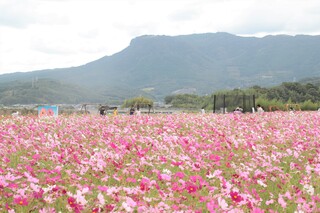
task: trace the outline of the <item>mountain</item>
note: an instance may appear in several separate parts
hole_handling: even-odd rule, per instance
[[[92,99],[102,102],[108,102],[140,95],[147,96],[156,100],[162,100],[167,95],[180,91],[192,91],[197,94],[204,94],[211,93],[217,90],[248,87],[253,85],[272,86],[285,82],[307,78],[320,76],[320,36],[309,36],[305,35],[289,36],[285,35],[267,36],[262,38],[250,37],[242,37],[226,33],[207,33],[205,34],[198,34],[175,36],[159,36],[147,35],[134,38],[128,47],[114,55],[108,56],[78,67],[35,71],[23,73],[16,73],[0,75],[0,85],[11,84],[15,82],[29,82],[29,87],[34,79],[47,79],[66,86],[76,87],[81,98],[72,100],[72,102],[88,101]],[[61,88],[55,97],[66,95]],[[6,102],[0,98],[0,103]],[[7,92],[4,87],[2,91]]]

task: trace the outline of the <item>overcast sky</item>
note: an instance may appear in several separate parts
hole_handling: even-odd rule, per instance
[[[21,71],[30,71],[51,68],[58,68],[82,65],[107,55],[111,55],[122,50],[127,47],[132,39],[138,36],[147,34],[156,35],[181,35],[197,33],[220,32],[227,32],[238,35],[262,36],[270,34],[287,34],[294,35],[299,34],[320,35],[320,0],[314,0],[0,0],[0,74]]]

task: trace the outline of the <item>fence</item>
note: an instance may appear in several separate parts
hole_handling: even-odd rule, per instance
[[[237,107],[241,107],[243,110],[243,112],[252,112],[252,107],[255,107],[255,95],[214,95],[213,106],[213,113],[222,113],[233,112]]]

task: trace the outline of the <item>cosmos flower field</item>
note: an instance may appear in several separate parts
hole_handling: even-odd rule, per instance
[[[320,112],[276,112],[260,114],[203,114],[146,115],[138,116],[121,115],[115,116],[73,115],[54,118],[41,118],[29,116],[12,117],[0,116],[0,212],[115,212],[295,212],[320,212]]]

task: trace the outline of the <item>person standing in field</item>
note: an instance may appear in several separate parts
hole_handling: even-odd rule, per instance
[[[118,112],[117,107],[115,107],[113,113],[114,116],[118,115]]]
[[[129,111],[130,116],[131,115],[134,115],[135,113],[135,109],[133,105],[132,105]]]
[[[138,116],[142,115],[141,114],[140,107],[141,106],[137,105],[137,110],[135,114]]]
[[[238,106],[234,111],[235,114],[242,114],[243,112],[243,110],[241,106]]]
[[[100,106],[99,108],[99,112],[101,116],[105,115],[105,107],[104,106]]]
[[[257,112],[260,113],[264,112],[264,111],[260,104],[258,104],[257,107]]]

